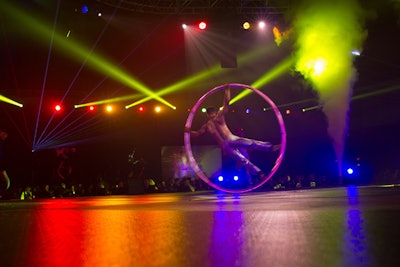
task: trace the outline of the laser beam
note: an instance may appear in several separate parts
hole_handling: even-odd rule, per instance
[[[184,79],[166,87],[160,90],[158,90],[156,94],[160,96],[171,93],[186,89],[191,85],[195,84],[210,77],[219,73],[223,74],[231,72],[233,71],[230,69],[222,69],[219,64],[216,64],[211,67]],[[238,65],[244,65],[249,63],[256,59],[257,59],[270,52],[275,47],[272,45],[266,45],[253,49],[243,54],[238,56]],[[151,95],[146,97],[126,106],[127,109],[132,107],[148,101],[152,99]]]
[[[290,56],[279,63],[257,80],[250,85],[255,88],[259,88],[272,81],[282,75],[286,73],[293,66],[294,62],[294,58]],[[231,99],[230,103],[232,104],[242,99],[253,91],[250,90],[244,90],[241,92],[233,98]]]
[[[80,61],[85,57],[87,60],[88,66],[126,85],[131,88],[151,97],[164,104],[169,107],[174,108],[174,105],[173,105],[159,96],[139,81],[126,72],[102,57],[93,53],[90,54],[90,50],[78,42],[74,42],[70,39],[66,40],[63,34],[54,33],[54,43],[61,47],[63,52]],[[0,6],[17,21],[23,24],[31,30],[26,32],[31,32],[37,36],[47,38],[52,36],[52,29],[45,24],[32,17],[30,14],[8,4],[7,1],[1,1]]]
[[[0,95],[0,101],[13,105],[17,106],[22,108],[23,106],[24,105],[20,103],[4,96],[2,95]]]
[[[112,98],[96,101],[86,103],[78,104],[74,105],[74,108],[80,108],[89,106],[94,105],[100,105],[109,103],[118,102],[122,101],[129,100],[143,96],[143,94],[130,94],[132,95],[123,96]]]

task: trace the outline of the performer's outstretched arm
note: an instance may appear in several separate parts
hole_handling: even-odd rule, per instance
[[[188,128],[185,127],[184,131],[187,132],[189,132],[193,137],[197,137],[204,134],[205,133],[207,128],[206,124],[204,124],[199,130],[195,131],[196,130],[190,130],[192,129]]]
[[[229,108],[229,103],[231,99],[230,88],[228,83],[226,86],[225,84],[225,91],[224,96],[223,107],[221,112],[224,114],[226,114],[228,112]]]

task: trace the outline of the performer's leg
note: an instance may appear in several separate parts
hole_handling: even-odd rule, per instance
[[[260,168],[254,164],[237,149],[231,148],[226,148],[226,152],[230,154],[232,157],[238,161],[244,166],[248,169],[251,174],[256,175],[260,174],[260,172],[262,172]]]
[[[231,147],[246,148],[257,150],[268,151],[276,151],[278,147],[273,145],[269,142],[261,141],[242,137],[234,136],[233,135],[229,141],[229,144]]]

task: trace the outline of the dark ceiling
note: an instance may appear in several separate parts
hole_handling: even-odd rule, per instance
[[[158,102],[153,100],[143,103],[147,110],[146,114],[139,114],[135,108],[124,110],[124,106],[142,98],[142,95],[113,103],[120,108],[112,117],[100,111],[100,105],[96,114],[87,114],[86,109],[74,109],[73,105],[118,97],[125,97],[139,92],[124,77],[138,82],[153,91],[158,91],[195,75],[202,68],[209,69],[210,65],[191,64],[181,23],[193,24],[202,19],[208,19],[210,31],[215,26],[223,38],[216,43],[226,40],[224,51],[238,58],[244,53],[258,48],[259,37],[240,28],[243,19],[254,20],[262,17],[285,30],[289,28],[285,15],[293,7],[293,1],[237,1],[233,0],[197,1],[157,1],[79,0],[67,1],[19,0],[1,4],[0,15],[1,34],[0,41],[0,94],[25,105],[22,109],[0,101],[0,127],[10,132],[10,140],[19,147],[28,151],[42,139],[42,149],[68,145],[82,145],[89,144],[126,147],[138,146],[143,150],[149,148],[157,150],[160,145],[182,145],[182,131],[188,112],[198,98],[210,89],[224,83],[236,83],[251,84],[292,52],[290,41],[280,47],[274,45],[272,33],[262,41],[270,47],[268,54],[254,60],[251,64],[239,65],[235,68],[223,68],[217,73],[183,87],[178,91],[163,95],[166,100],[176,106],[176,110],[163,106],[165,113],[156,115],[151,110]],[[355,97],[351,105],[349,140],[359,147],[367,147],[377,141],[382,146],[390,146],[384,141],[378,141],[389,134],[391,142],[399,132],[399,87],[400,57],[397,51],[400,46],[399,8],[382,2],[374,7],[376,16],[367,22],[368,37],[364,44],[362,56],[356,59],[355,64],[359,74],[353,93]],[[288,108],[292,110],[292,117],[286,117],[288,136],[300,140],[309,140],[319,135],[324,135],[326,125],[319,109],[304,115],[300,109],[316,105],[316,95],[305,83],[300,76],[289,72],[261,88],[284,112]],[[236,109],[242,111],[260,101],[257,97],[249,97],[237,104]],[[53,114],[52,105],[57,102],[62,102],[65,108],[61,114]],[[88,14],[82,14],[81,9],[84,4],[90,8]],[[238,125],[249,119],[240,117],[234,122]],[[209,51],[202,51],[206,57],[215,56]],[[117,70],[122,73],[119,80],[113,73]],[[221,58],[210,58],[219,64],[223,63]],[[103,16],[97,17],[97,11],[101,11]]]
[[[245,1],[241,0],[180,0],[171,1],[161,0],[144,0],[140,1],[132,0],[134,1],[127,0],[123,1],[117,0],[97,0],[97,2],[114,7],[139,13],[154,14],[204,14],[212,12],[230,12],[238,15],[271,14],[283,14],[290,6],[292,1],[288,0],[274,0],[270,1],[260,0],[249,0]]]

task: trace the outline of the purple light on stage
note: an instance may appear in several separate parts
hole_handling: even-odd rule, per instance
[[[83,7],[82,5],[81,12],[84,14],[88,13],[89,9],[87,5],[84,5]]]
[[[354,170],[352,168],[348,168],[347,171],[348,174],[350,175],[354,173]]]

